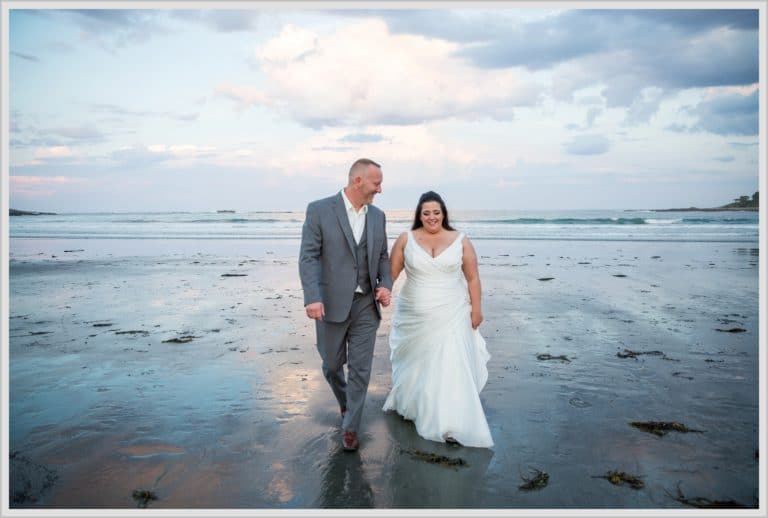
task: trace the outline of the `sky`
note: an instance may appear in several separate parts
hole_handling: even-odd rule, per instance
[[[351,163],[363,156],[381,163],[385,181],[375,203],[385,209],[410,209],[425,190],[439,191],[454,209],[638,209],[721,205],[759,190],[759,60],[759,10],[582,8],[578,5],[497,3],[477,8],[449,2],[425,9],[398,8],[374,9],[352,2],[342,9],[251,3],[228,9],[180,3],[161,9],[33,9],[17,4],[7,12],[9,45],[3,48],[8,65],[9,207],[18,209],[61,212],[259,210],[302,210],[309,201],[333,194],[345,184]]]

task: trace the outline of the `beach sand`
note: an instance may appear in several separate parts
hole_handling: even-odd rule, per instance
[[[194,242],[11,239],[9,371],[10,486],[11,508],[158,508],[274,509],[346,507],[405,508],[691,508],[673,497],[702,498],[753,507],[758,505],[758,244],[714,243],[543,241],[474,241],[480,260],[485,322],[480,326],[491,354],[488,382],[481,395],[495,444],[490,450],[435,443],[419,438],[413,424],[381,409],[391,383],[387,335],[393,307],[386,308],[377,339],[372,376],[362,424],[360,451],[351,454],[341,450],[338,408],[320,370],[312,322],[304,315],[297,263],[298,243],[292,241]],[[629,425],[633,421],[674,421],[701,432],[655,435]],[[644,488],[613,485],[603,476],[612,469],[640,477]],[[528,491],[519,488],[536,468],[550,475],[546,487]],[[414,450],[466,461],[454,467],[415,458]],[[142,500],[136,491],[150,491],[156,499]]]

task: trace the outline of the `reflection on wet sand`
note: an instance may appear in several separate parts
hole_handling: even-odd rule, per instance
[[[566,256],[561,242],[520,242],[518,251],[490,241],[478,244],[487,300],[485,331],[492,358],[482,398],[495,443],[493,450],[449,446],[419,438],[412,423],[380,410],[391,386],[388,338],[392,308],[386,311],[379,331],[357,454],[342,452],[339,409],[321,373],[313,325],[304,313],[294,258],[287,262],[242,262],[229,256],[199,262],[156,256],[49,265],[46,258],[11,262],[9,333],[9,481],[17,496],[11,505],[21,508],[136,508],[133,491],[150,490],[158,497],[147,505],[157,509],[272,509],[329,508],[462,509],[678,508],[689,505],[674,498],[678,483],[686,498],[757,505],[759,467],[758,381],[759,377],[758,248],[703,243],[569,244]],[[656,436],[631,428],[629,421],[677,420],[706,433]],[[641,476],[646,486],[640,490],[614,486],[597,476],[614,469]],[[538,492],[517,490],[531,466],[550,473],[549,485]],[[467,461],[468,465],[451,467],[410,456],[410,449]],[[626,348],[636,351],[660,350],[673,361],[646,354],[634,359],[616,356]],[[572,362],[540,362],[539,353],[567,356]],[[222,272],[248,272],[241,281],[221,279]],[[167,344],[166,339],[186,335],[198,337],[187,343]],[[620,281],[611,275],[621,270],[631,274]],[[561,284],[537,281],[545,273]]]
[[[373,492],[366,477],[361,458],[358,452],[351,453],[344,451],[338,444],[330,453],[327,461],[321,468],[322,476],[320,493],[313,507],[326,508],[374,508]]]
[[[479,494],[484,485],[485,475],[494,453],[491,449],[466,447],[435,442],[421,438],[417,433],[413,422],[404,419],[395,412],[386,412],[385,419],[388,431],[395,445],[391,459],[393,463],[389,475],[388,485],[392,492],[392,507],[405,508],[465,508],[478,506]],[[416,450],[454,458],[461,458],[467,463],[462,466],[454,468],[415,459],[406,453],[410,450]]]

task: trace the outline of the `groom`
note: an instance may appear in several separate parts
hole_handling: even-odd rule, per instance
[[[342,446],[348,452],[359,448],[358,432],[369,381],[375,340],[381,317],[380,305],[389,306],[392,286],[384,213],[371,204],[375,195],[381,192],[382,174],[380,164],[364,158],[356,161],[350,168],[347,186],[333,196],[312,202],[308,205],[302,231],[299,268],[307,316],[316,321],[317,347],[322,360],[322,370],[340,406],[343,433]],[[348,374],[345,380],[343,366],[346,362]]]

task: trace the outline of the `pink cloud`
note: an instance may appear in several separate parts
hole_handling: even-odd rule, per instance
[[[70,157],[74,155],[71,149],[66,146],[54,146],[52,147],[42,148],[37,150],[35,153],[35,159],[57,158]]]
[[[23,187],[39,185],[62,184],[78,183],[83,180],[68,177],[56,176],[57,177],[37,176],[9,176],[9,180],[11,187]]]
[[[44,198],[52,196],[56,194],[59,186],[83,183],[82,179],[59,176],[52,177],[40,176],[9,176],[9,181],[10,191],[13,196],[33,198]]]

